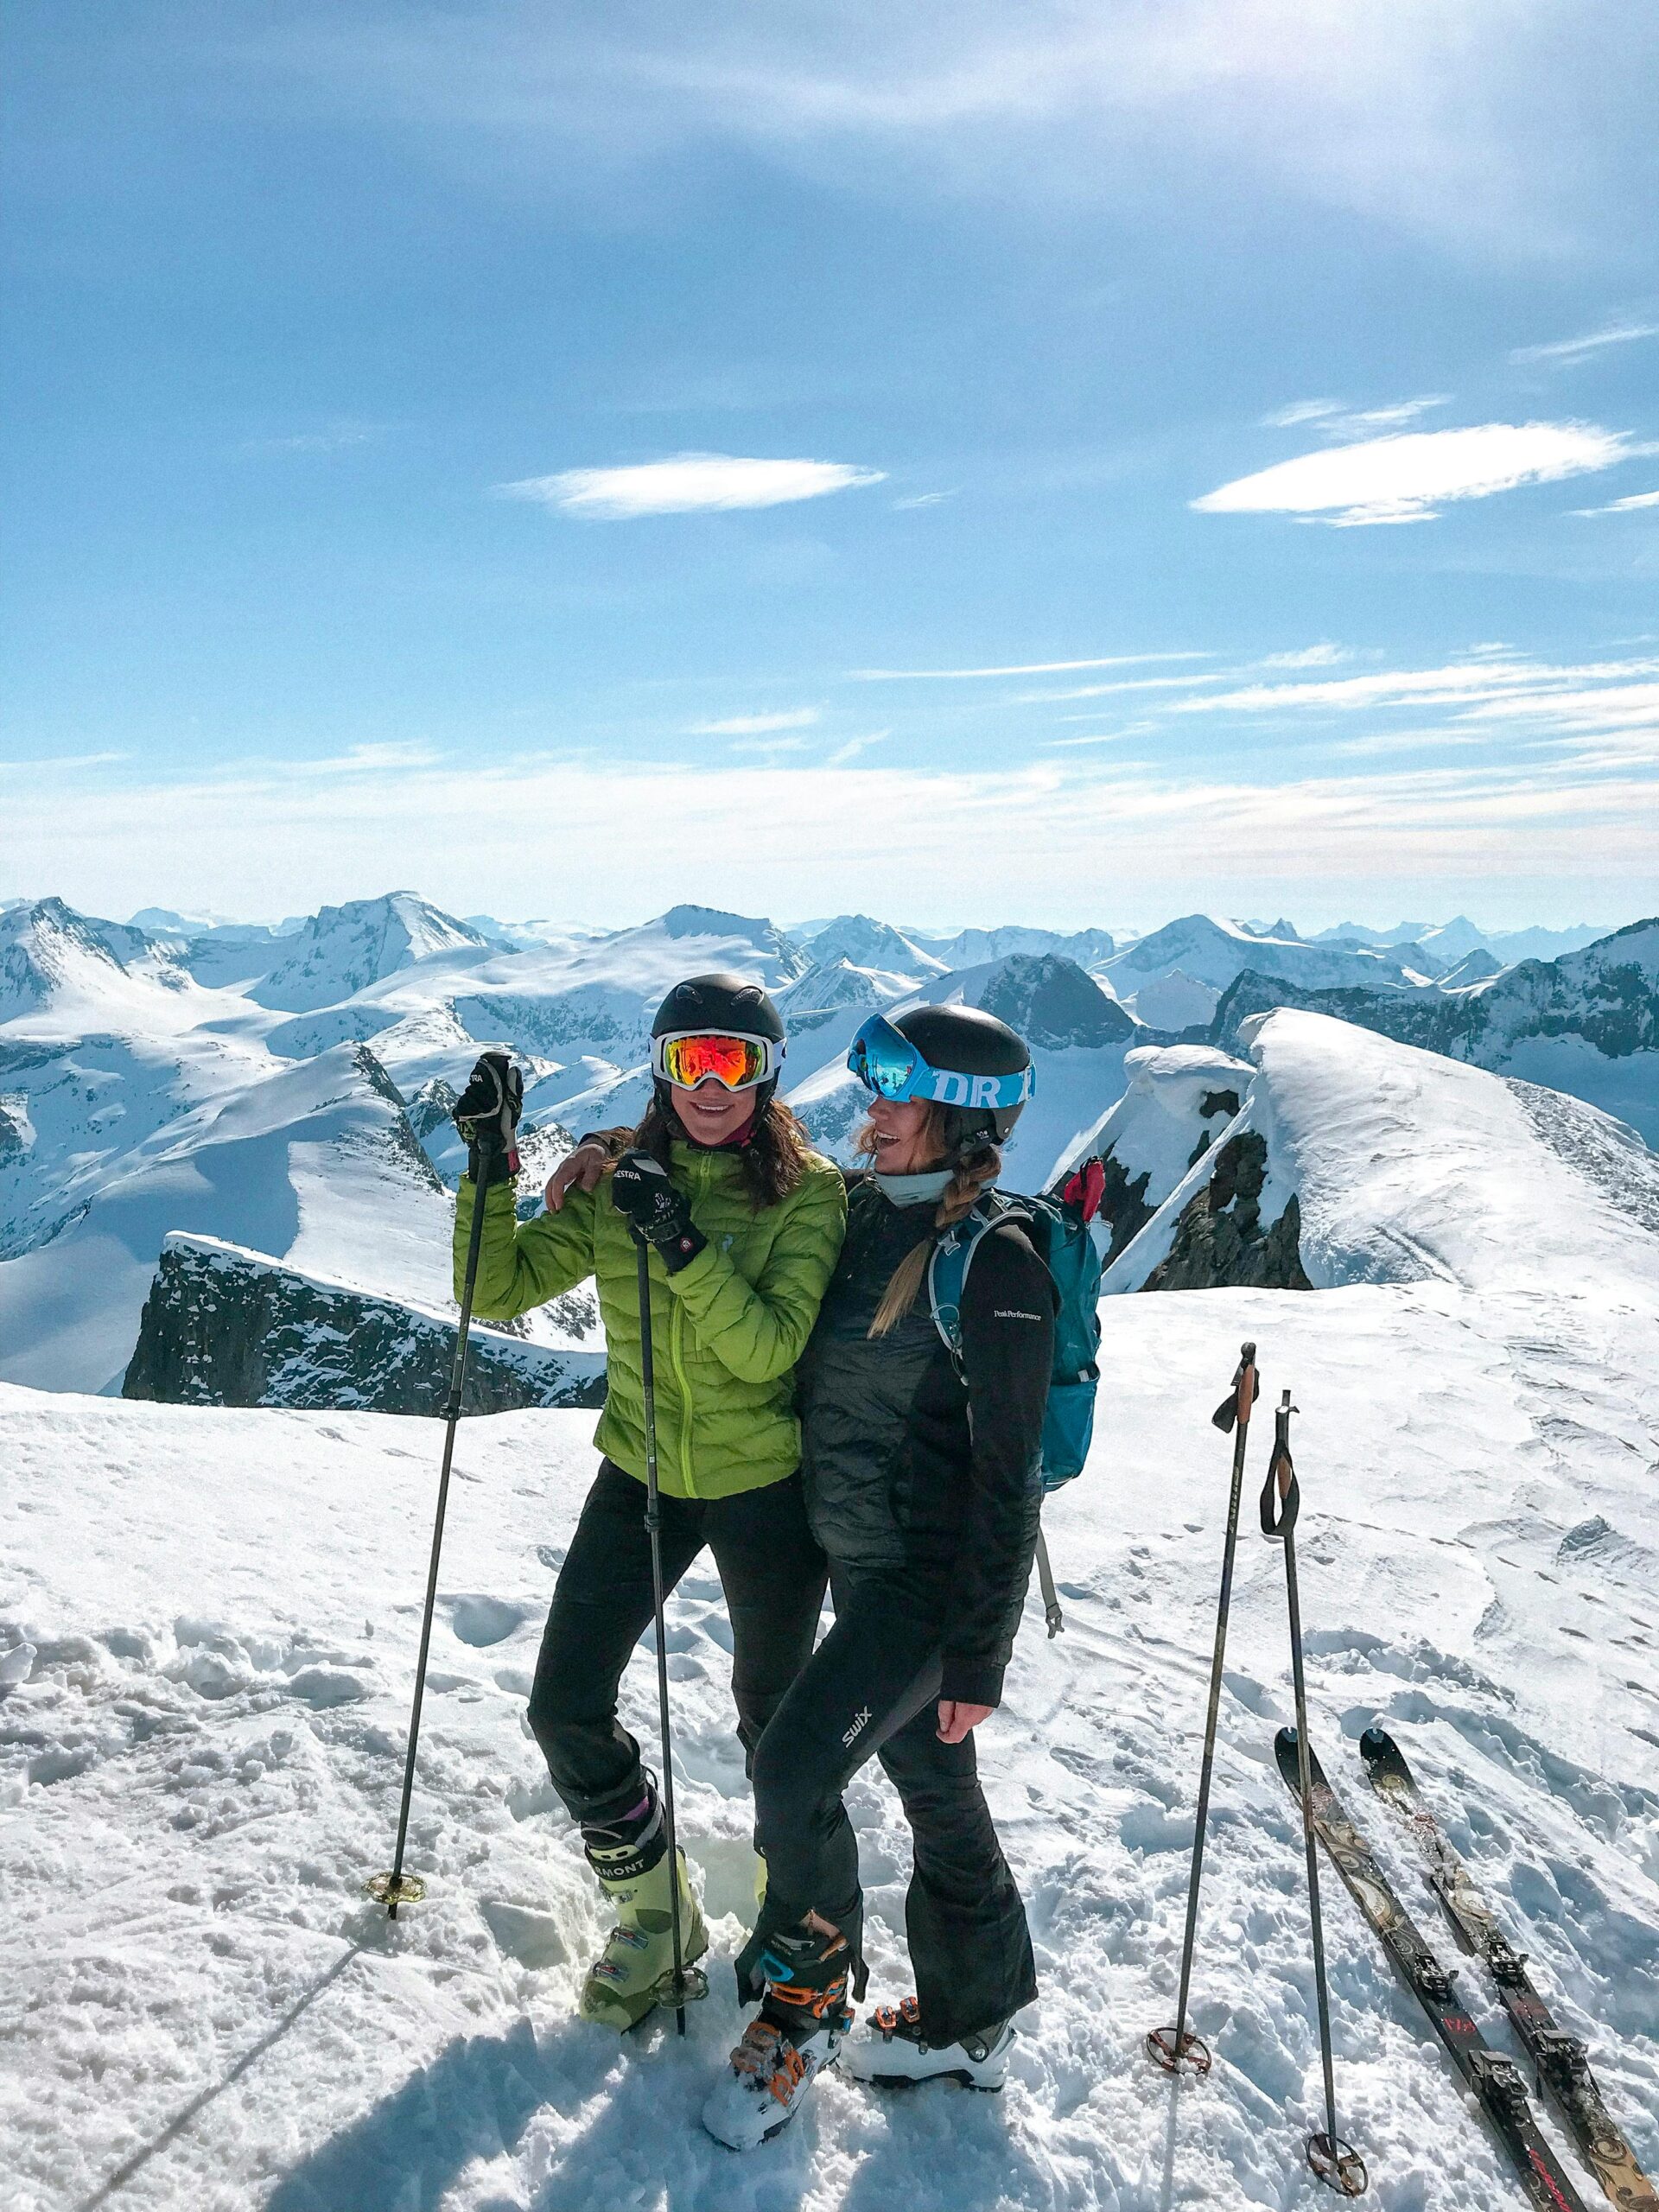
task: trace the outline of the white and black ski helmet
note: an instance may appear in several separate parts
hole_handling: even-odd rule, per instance
[[[652,1023],[652,1039],[698,1033],[728,1033],[765,1039],[775,1048],[777,1058],[782,1059],[785,1041],[785,1026],[773,1001],[764,988],[730,971],[715,971],[687,978],[676,985],[662,1001]],[[761,1112],[776,1090],[777,1075],[756,1087],[756,1112]],[[668,1084],[659,1077],[653,1083],[658,1102],[664,1112],[672,1115]]]
[[[1006,1077],[1022,1073],[1032,1066],[1029,1047],[1014,1029],[996,1017],[970,1005],[921,1005],[893,1018],[893,1024],[933,1070],[966,1076]],[[1024,1109],[1024,1101],[1009,1105],[972,1108],[947,1106],[944,1112],[944,1136],[950,1156],[961,1157],[982,1141],[1005,1142]]]

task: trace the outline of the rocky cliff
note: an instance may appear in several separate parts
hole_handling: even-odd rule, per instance
[[[1140,1287],[1147,1291],[1247,1287],[1299,1290],[1313,1288],[1300,1262],[1299,1199],[1292,1192],[1275,1219],[1264,1219],[1262,1202],[1268,1179],[1268,1144],[1262,1134],[1246,1129],[1219,1147],[1210,1178],[1182,1209],[1168,1254],[1149,1272]]]
[[[440,1412],[447,1396],[455,1338],[454,1323],[441,1316],[285,1267],[264,1255],[207,1237],[173,1235],[166,1239],[121,1390],[124,1397],[184,1404],[359,1410],[428,1415]],[[603,1352],[557,1352],[476,1328],[471,1338],[463,1408],[469,1414],[531,1407],[598,1405],[605,1394]]]

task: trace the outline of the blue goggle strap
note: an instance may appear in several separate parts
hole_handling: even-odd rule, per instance
[[[896,1102],[916,1099],[970,1110],[1008,1108],[1026,1103],[1035,1093],[1035,1067],[999,1076],[975,1075],[933,1068],[884,1016],[874,1015],[859,1029],[848,1056],[848,1065],[871,1090]]]

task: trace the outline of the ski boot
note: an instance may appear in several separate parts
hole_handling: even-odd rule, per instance
[[[583,1826],[582,1839],[587,1858],[619,1915],[601,1955],[589,1971],[579,2002],[580,2017],[625,2032],[640,2024],[658,2005],[675,2002],[671,1878],[662,1808],[652,1790],[648,1810],[637,1820],[609,1827]],[[701,1909],[690,1888],[683,1851],[676,1853],[679,1894],[682,1965],[687,1968],[706,1951],[709,1942]],[[706,1993],[706,1982],[701,1974],[686,1975],[680,2000]]]
[[[703,2125],[716,2139],[735,2150],[753,2149],[779,2132],[797,2113],[815,2076],[835,2062],[853,2016],[847,1997],[854,1956],[845,1935],[801,1923],[791,1930],[772,1933],[755,1965],[765,1987],[760,2012],[748,2025],[703,2108]]]
[[[1007,2021],[943,2045],[931,2045],[922,2037],[918,2002],[910,1995],[897,2007],[878,2006],[861,2031],[847,2042],[840,2056],[843,2071],[851,2078],[881,2087],[950,2078],[975,2089],[995,2093],[1003,2088],[1014,2030]]]

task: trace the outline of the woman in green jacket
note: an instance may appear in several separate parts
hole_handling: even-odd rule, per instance
[[[473,1153],[459,1192],[454,1241],[459,1294],[482,1157],[491,1164],[474,1303],[480,1318],[506,1320],[595,1276],[607,1348],[607,1395],[594,1439],[604,1455],[559,1573],[529,1703],[529,1719],[561,1799],[581,1826],[585,1852],[619,1918],[580,1999],[582,2016],[626,2030],[645,2016],[672,1986],[671,1881],[679,1879],[683,1958],[696,1959],[708,1940],[683,1864],[670,1867],[658,1791],[615,1708],[622,1670],[654,1612],[651,1555],[644,1519],[645,1458],[637,1238],[648,1245],[664,1589],[671,1589],[706,1544],[711,1548],[730,1611],[738,1732],[747,1756],[812,1649],[827,1569],[804,1511],[792,1375],[841,1249],[847,1202],[839,1170],[810,1149],[796,1117],[774,1096],[785,1032],[767,994],[737,976],[692,977],[669,994],[652,1024],[653,1101],[631,1145],[591,1190],[571,1183],[558,1208],[518,1225],[505,1152]],[[485,1056],[454,1112],[462,1123],[500,1107],[499,1056]]]

